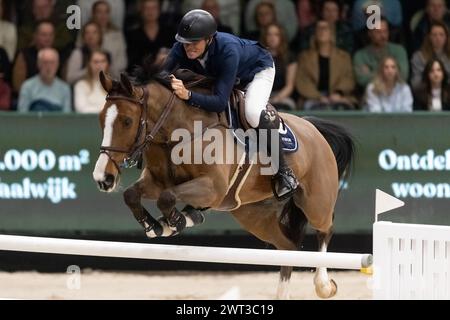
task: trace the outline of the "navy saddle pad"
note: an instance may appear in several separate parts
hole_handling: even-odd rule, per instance
[[[291,128],[287,125],[283,119],[282,119],[280,127],[279,132],[281,139],[283,150],[289,153],[298,151],[298,142],[297,138]],[[233,109],[229,105],[228,110],[228,114],[229,122],[233,130],[242,129],[238,121],[237,111]],[[236,135],[235,136],[239,143],[247,145],[248,141],[244,142]]]

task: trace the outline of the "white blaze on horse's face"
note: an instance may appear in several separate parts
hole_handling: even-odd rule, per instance
[[[106,171],[107,166],[110,159],[105,153],[101,153],[96,163],[93,175],[94,180],[96,181],[101,191],[112,192],[115,188],[117,183],[116,181],[117,179],[110,173]],[[108,109],[105,116],[105,121],[104,126],[102,146],[106,147],[110,147],[112,142],[113,134],[113,129],[115,121],[118,115],[118,110],[117,106],[113,103]]]

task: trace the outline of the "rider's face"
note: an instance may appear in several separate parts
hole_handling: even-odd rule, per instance
[[[205,51],[207,46],[207,40],[204,39],[202,40],[190,43],[185,43],[183,44],[187,57],[192,60],[193,59],[197,59],[201,57]]]

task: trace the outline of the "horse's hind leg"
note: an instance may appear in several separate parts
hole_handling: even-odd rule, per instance
[[[333,279],[329,279],[326,267],[321,267],[316,269],[316,273],[314,279],[316,294],[321,298],[327,299],[333,297],[337,292],[337,285]],[[319,247],[319,252],[326,252],[328,244],[332,236],[332,227],[327,233],[318,231],[317,236]]]
[[[319,244],[319,252],[326,252],[328,244],[332,236],[333,220],[333,214],[338,192],[338,182],[336,168],[334,166],[329,168],[323,167],[320,174],[311,175],[303,177],[304,188],[295,195],[293,199],[297,206],[302,209],[306,216],[311,227],[316,230]],[[328,278],[327,268],[317,268],[314,279],[315,289],[318,296],[322,298],[331,298],[336,294],[337,290],[336,283]]]
[[[297,250],[297,244],[287,236],[282,224],[280,222],[280,217],[279,213],[282,209],[282,204],[277,201],[273,200],[252,204],[246,205],[232,212],[233,215],[243,228],[257,237],[261,240],[270,243],[280,250]],[[280,270],[280,275],[276,299],[289,299],[289,292],[288,287],[293,267],[282,266]]]
[[[290,299],[289,289],[289,285],[293,268],[294,267],[286,266],[281,266],[280,269],[280,274],[277,292],[276,298],[279,300],[286,300]]]
[[[283,233],[288,239],[293,242],[296,247],[296,250],[300,250],[303,239],[304,238],[307,221],[306,217],[301,208],[297,207],[291,198],[285,205],[279,219],[279,223]],[[289,267],[283,266],[280,271],[280,278],[277,297],[281,298],[288,297],[288,290],[287,286],[289,282],[293,268]]]
[[[326,198],[315,196],[319,193],[317,193],[307,199],[303,198],[298,206],[302,208],[305,213],[312,228],[317,231],[318,245],[319,246],[318,251],[323,253],[327,251],[328,244],[332,236],[333,218],[333,207],[334,201],[328,200],[326,202]],[[333,279],[330,280],[327,273],[327,268],[316,268],[316,274],[314,278],[315,289],[317,294],[320,298],[331,298],[337,293],[337,286]],[[293,197],[297,204],[299,197]],[[321,215],[316,213],[326,213]]]

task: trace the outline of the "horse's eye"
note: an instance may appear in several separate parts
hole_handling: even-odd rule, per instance
[[[124,127],[128,128],[129,127],[132,125],[132,119],[128,117],[125,117],[123,121]]]

